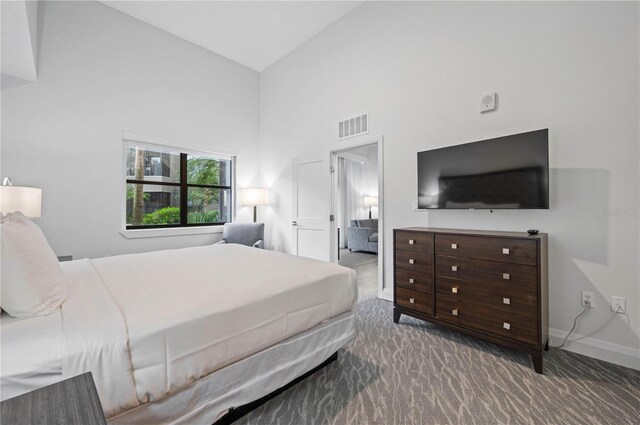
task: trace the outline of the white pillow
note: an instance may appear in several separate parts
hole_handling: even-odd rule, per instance
[[[39,227],[21,213],[17,212],[8,214],[0,219],[1,227],[1,261],[0,304],[3,310],[12,316],[19,318],[48,315],[57,311],[65,300],[67,295],[67,288],[62,269],[57,258]]]

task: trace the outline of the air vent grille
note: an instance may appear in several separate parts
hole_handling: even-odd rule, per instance
[[[363,114],[358,116],[357,116],[343,120],[338,122],[338,138],[339,140],[363,134],[368,133],[368,114]]]

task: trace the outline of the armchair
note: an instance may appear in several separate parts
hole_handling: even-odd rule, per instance
[[[264,248],[264,223],[224,223],[222,240],[217,243],[233,243],[240,244],[257,248]]]
[[[352,251],[365,251],[377,253],[378,251],[378,219],[365,219],[363,220],[351,220],[350,225],[347,230],[347,241],[348,248]]]

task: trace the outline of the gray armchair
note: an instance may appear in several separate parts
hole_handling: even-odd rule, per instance
[[[260,248],[264,248],[264,223],[224,223],[222,240],[217,243],[233,243]]]
[[[364,251],[378,253],[378,219],[364,219],[362,220],[351,220],[347,232],[347,244],[350,251]]]

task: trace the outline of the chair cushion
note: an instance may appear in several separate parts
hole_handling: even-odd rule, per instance
[[[378,241],[378,233],[372,233],[369,237],[369,242],[373,242],[377,243]]]
[[[360,220],[356,220],[357,226],[362,228],[366,228],[373,229],[372,219],[360,219]]]

